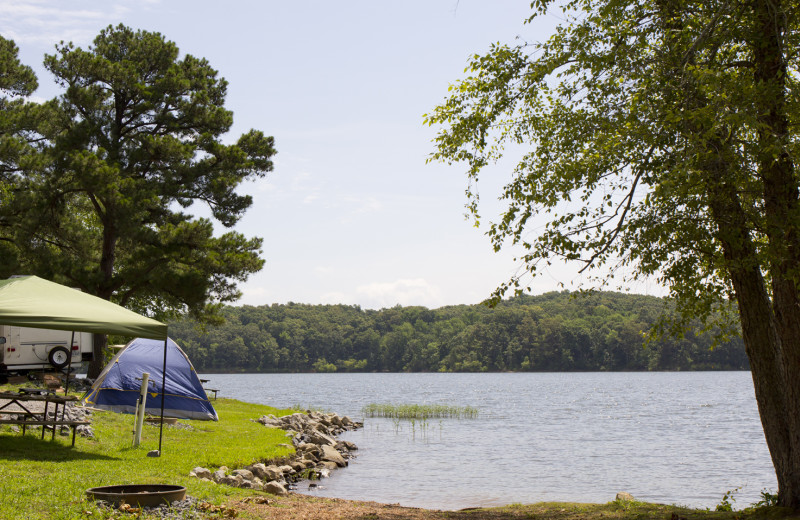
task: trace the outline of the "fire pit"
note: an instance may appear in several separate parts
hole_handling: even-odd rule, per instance
[[[143,485],[124,485],[106,486],[91,488],[86,491],[87,496],[94,500],[102,500],[117,505],[123,502],[132,505],[138,505],[142,507],[151,507],[183,500],[186,493],[186,488],[178,485],[147,484]]]

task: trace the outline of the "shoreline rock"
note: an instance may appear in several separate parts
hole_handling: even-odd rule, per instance
[[[265,464],[261,462],[233,470],[223,466],[212,472],[208,468],[196,467],[188,474],[199,479],[237,487],[261,490],[276,495],[286,495],[300,480],[316,480],[330,476],[330,471],[348,466],[348,460],[354,457],[357,447],[353,442],[337,440],[335,437],[344,431],[353,430],[363,427],[363,423],[353,421],[347,416],[341,417],[334,413],[325,413],[308,410],[304,413],[297,413],[281,417],[268,415],[253,420],[267,427],[282,429],[290,435],[296,453],[277,464]]]

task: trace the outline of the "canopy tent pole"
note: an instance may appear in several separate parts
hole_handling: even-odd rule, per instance
[[[68,390],[69,382],[69,378],[71,370],[71,365],[73,350],[72,350],[75,338],[75,332],[73,329],[72,333],[70,343],[68,347],[68,360],[66,380],[64,387],[64,394],[66,397]]]
[[[164,353],[162,371],[162,387],[161,410],[161,417],[159,439],[159,455],[160,457],[162,446],[162,442],[164,419],[165,395],[166,391],[165,386],[165,381],[167,358],[167,344],[168,338],[165,338],[164,343]]]
[[[72,348],[74,341],[75,336],[75,332],[73,329],[71,336],[70,342],[68,346],[68,361],[66,378],[64,386],[64,395],[66,396],[68,392],[70,372],[71,372]],[[65,417],[66,413],[66,402],[63,406],[61,420],[63,421]],[[54,418],[57,413],[58,408],[56,404],[56,409],[54,413]],[[55,436],[55,426],[53,426],[53,431]],[[43,433],[44,435],[44,427],[42,427]]]

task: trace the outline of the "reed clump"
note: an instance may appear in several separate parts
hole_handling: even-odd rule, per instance
[[[472,419],[478,417],[478,409],[470,406],[462,406],[435,404],[381,404],[373,403],[367,405],[362,408],[362,412],[366,418],[382,417],[395,419],[424,420],[438,418]]]

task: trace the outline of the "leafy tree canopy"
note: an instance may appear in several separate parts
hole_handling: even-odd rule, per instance
[[[23,117],[25,102],[22,98],[31,94],[37,87],[37,80],[31,68],[20,63],[18,57],[18,49],[13,41],[0,37],[0,180],[7,179],[13,172],[18,171],[20,158],[27,150],[27,143],[24,137],[25,126]],[[0,183],[0,189],[4,188]]]
[[[223,141],[233,122],[233,114],[224,107],[228,83],[203,59],[180,54],[176,45],[157,33],[136,31],[121,25],[104,29],[86,51],[70,43],[57,45],[55,54],[45,56],[45,65],[65,92],[47,106],[47,115],[36,128],[46,142],[44,167],[22,171],[12,182],[13,198],[1,207],[3,237],[17,248],[28,272],[63,282],[138,311],[161,318],[187,311],[201,319],[212,319],[220,304],[239,297],[236,283],[262,267],[260,238],[248,238],[234,231],[217,234],[211,221],[181,211],[195,203],[207,204],[214,219],[229,229],[253,203],[251,197],[236,192],[242,181],[260,178],[273,169],[274,140],[253,129],[229,145]]]
[[[31,68],[21,63],[18,58],[18,49],[14,42],[0,36],[0,89],[5,95],[20,96],[29,96],[37,87],[37,80]]]
[[[425,119],[431,124],[442,125],[433,159],[466,163],[470,183],[468,208],[478,217],[476,180],[483,167],[500,157],[509,143],[527,148],[502,193],[507,209],[487,231],[496,250],[509,243],[522,245],[527,272],[535,275],[540,264],[558,258],[584,263],[586,268],[622,268],[635,278],[654,276],[671,290],[685,319],[695,316],[708,318],[720,296],[737,299],[745,344],[752,368],[759,409],[778,478],[780,504],[800,509],[800,234],[800,202],[794,160],[797,150],[798,7],[796,2],[757,0],[750,2],[659,0],[642,1],[574,0],[563,4],[565,21],[547,41],[513,46],[495,45],[487,54],[471,58],[467,77],[452,87],[450,96]],[[539,0],[532,2],[533,17],[544,15],[554,2]],[[494,297],[526,285],[516,278],[500,287]]]
[[[22,168],[31,167],[35,149],[31,144],[32,134],[30,130],[35,119],[33,115],[35,110],[33,105],[25,102],[23,98],[33,93],[37,87],[37,80],[31,68],[21,63],[18,58],[18,49],[14,42],[0,36],[0,205],[7,204],[12,196],[8,183]],[[3,258],[6,268],[12,271],[19,266],[16,249],[0,236],[0,254]],[[4,223],[0,219],[0,227]]]

